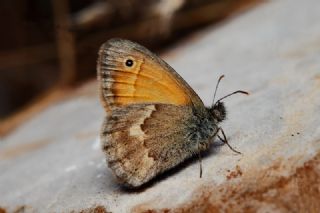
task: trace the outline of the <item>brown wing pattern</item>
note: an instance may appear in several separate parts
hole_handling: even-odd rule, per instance
[[[114,109],[112,114],[107,117],[102,129],[101,136],[104,151],[106,152],[109,166],[113,171],[116,177],[122,182],[131,187],[136,187],[141,185],[151,179],[156,175],[168,169],[173,167],[191,155],[190,147],[186,143],[186,137],[188,133],[188,124],[192,111],[191,107],[187,106],[177,106],[165,104],[136,104]]]

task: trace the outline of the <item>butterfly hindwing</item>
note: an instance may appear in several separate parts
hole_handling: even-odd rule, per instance
[[[151,179],[156,175],[168,169],[173,167],[188,157],[192,155],[191,150],[192,148],[188,142],[189,123],[192,118],[192,109],[188,106],[177,106],[165,104],[135,104],[114,109],[112,113],[106,119],[101,132],[101,136],[103,149],[107,155],[108,164],[117,178],[122,182],[132,187],[139,186]]]

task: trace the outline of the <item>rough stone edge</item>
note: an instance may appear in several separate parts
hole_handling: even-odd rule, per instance
[[[155,209],[149,208],[153,204],[141,204],[134,207],[131,212],[173,212],[177,213],[184,212],[258,212],[259,210],[270,211],[277,210],[281,212],[317,212],[320,208],[320,151],[314,157],[306,162],[301,167],[292,168],[292,174],[286,177],[280,175],[276,175],[285,165],[285,161],[280,160],[274,163],[271,167],[257,172],[257,169],[253,168],[246,177],[239,178],[242,174],[237,167],[231,173],[241,174],[232,176],[226,183],[219,186],[206,185],[196,189],[192,200],[173,209]]]

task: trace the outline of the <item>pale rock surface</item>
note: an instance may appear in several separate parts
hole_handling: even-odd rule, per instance
[[[106,164],[99,143],[99,131],[104,114],[99,102],[95,83],[90,84],[91,91],[89,95],[80,92],[72,98],[51,106],[20,127],[0,142],[0,206],[8,211],[13,211],[23,205],[26,212],[62,212],[79,211],[97,206],[104,206],[107,211],[121,212],[174,209],[178,211],[232,210],[241,211],[252,210],[262,212],[278,211],[282,212],[293,211],[303,212],[309,210],[319,211],[320,171],[319,165],[320,133],[320,0],[283,0],[265,2],[216,28],[209,29],[193,38],[167,55],[167,60],[191,85],[207,105],[211,103],[216,82],[219,75],[225,74],[226,78],[222,82],[218,92],[218,97],[239,89],[251,91],[249,97],[238,95],[225,100],[229,117],[222,125],[231,144],[244,154],[236,155],[225,146],[215,145],[203,159],[204,177],[199,180],[199,166],[196,159],[162,177],[141,191],[125,191],[117,184]]]

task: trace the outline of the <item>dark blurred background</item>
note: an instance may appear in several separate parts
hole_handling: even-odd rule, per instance
[[[191,33],[208,25],[217,22],[254,2],[249,0],[1,0],[0,5],[0,23],[2,27],[0,38],[0,122],[29,105],[40,97],[46,96],[48,92],[58,88],[70,88],[78,85],[86,80],[95,78],[96,73],[95,66],[99,46],[108,39],[112,37],[118,37],[130,39],[141,43],[156,52],[168,46]]]

